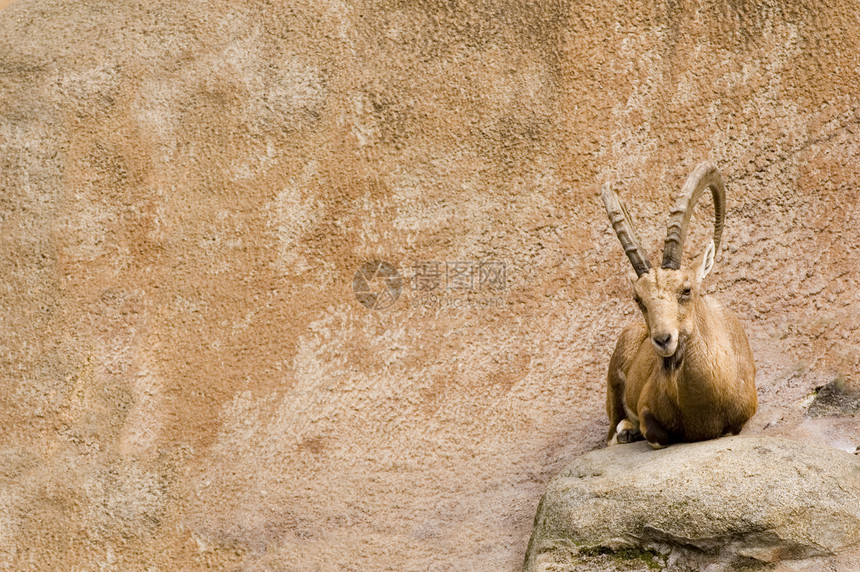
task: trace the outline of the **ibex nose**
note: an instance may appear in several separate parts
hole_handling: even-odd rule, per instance
[[[670,344],[672,340],[671,334],[661,334],[653,336],[652,338],[655,345],[661,350],[666,350]]]

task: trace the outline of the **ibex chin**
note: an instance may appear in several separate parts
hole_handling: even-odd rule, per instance
[[[609,364],[606,406],[610,424],[608,444],[625,443],[645,438],[652,447],[661,448],[673,443],[705,440],[719,437],[727,433],[736,434],[756,410],[755,365],[748,341],[738,318],[715,299],[702,293],[700,285],[712,268],[719,246],[726,213],[725,188],[719,172],[711,165],[702,163],[688,177],[681,194],[670,214],[661,268],[652,268],[635,235],[627,210],[615,191],[606,183],[601,195],[613,227],[635,272],[629,275],[635,301],[646,322],[628,326],[620,336]],[[695,204],[705,189],[711,189],[715,213],[715,225],[713,238],[701,258],[683,269],[681,262],[687,227]]]

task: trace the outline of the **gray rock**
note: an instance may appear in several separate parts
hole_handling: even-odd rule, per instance
[[[837,415],[846,416],[860,415],[860,390],[849,387],[842,376],[838,376],[830,382],[816,390],[815,396],[807,412],[809,417],[814,418]]]
[[[778,561],[828,558],[855,548],[860,539],[860,459],[849,453],[775,438],[740,436],[698,443],[677,445],[656,452],[643,442],[589,452],[572,462],[550,484],[541,501],[524,566],[524,571],[584,570],[603,562],[605,569],[644,569],[667,566],[671,569],[758,568]]]

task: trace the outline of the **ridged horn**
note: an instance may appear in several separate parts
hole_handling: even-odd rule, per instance
[[[651,265],[635,234],[631,219],[624,204],[618,196],[617,192],[611,188],[610,183],[605,183],[602,189],[601,196],[613,228],[619,240],[637,275],[640,276],[651,269]]]
[[[715,256],[718,251],[725,220],[726,208],[725,189],[723,180],[718,170],[712,165],[708,163],[700,163],[688,177],[685,183],[680,196],[671,210],[668,223],[663,255],[662,268],[667,269],[679,269],[681,265],[684,244],[690,219],[695,205],[704,190],[709,187],[712,193],[715,213],[714,236]]]

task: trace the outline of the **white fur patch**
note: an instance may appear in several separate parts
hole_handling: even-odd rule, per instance
[[[616,433],[619,433],[625,430],[635,430],[635,425],[628,419],[624,419],[619,422],[616,428]]]

